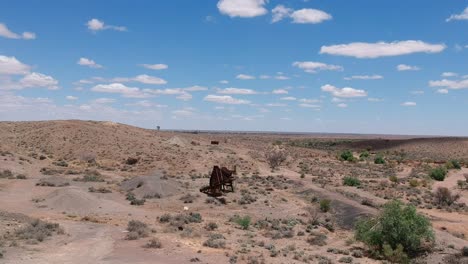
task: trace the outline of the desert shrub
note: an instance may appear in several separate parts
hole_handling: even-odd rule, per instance
[[[214,222],[209,222],[205,227],[206,230],[211,231],[212,231],[218,228],[218,225]]]
[[[374,163],[377,164],[385,164],[385,160],[383,156],[381,155],[377,155],[375,159],[374,158]]]
[[[344,177],[343,180],[343,184],[347,186],[360,186],[361,183],[359,179],[354,177]]]
[[[409,185],[414,188],[414,187],[418,187],[419,185],[419,181],[416,179],[410,179],[409,181]]]
[[[230,221],[235,223],[239,225],[242,229],[247,230],[249,227],[251,223],[251,219],[250,216],[247,216],[241,217],[237,215],[234,215],[230,220]]]
[[[327,199],[322,199],[321,201],[320,199],[319,207],[320,205],[320,210],[323,212],[328,212],[331,208],[331,200]]]
[[[162,223],[166,223],[170,222],[170,221],[172,217],[170,214],[166,214],[162,215],[159,219],[160,222]]]
[[[127,227],[127,231],[129,231],[126,238],[128,240],[134,240],[148,236],[150,232],[150,230],[146,223],[136,220],[131,220],[130,222],[129,220]]]
[[[351,263],[353,262],[353,258],[348,256],[347,257],[345,256],[343,257],[341,257],[338,261],[338,262],[343,263]]]
[[[179,199],[182,201],[184,202],[182,203],[193,203],[197,198],[197,197],[191,194],[187,194],[183,196]]]
[[[0,174],[0,178],[12,178],[13,176],[13,174],[11,170],[6,169],[6,170],[1,171]]]
[[[22,174],[18,174],[16,177],[16,179],[23,179],[21,180],[27,179],[26,175]]]
[[[88,190],[89,192],[96,193],[112,193],[112,191],[111,190],[106,188],[107,187],[101,187],[95,188],[93,187],[89,187]]]
[[[394,183],[398,183],[398,177],[395,175],[391,175],[389,178],[390,181]]]
[[[383,248],[383,256],[392,263],[409,263],[409,259],[407,254],[405,253],[402,245],[398,244],[396,248],[394,249],[389,245],[384,243]]]
[[[461,251],[462,256],[468,257],[468,246],[464,246]]]
[[[311,245],[318,246],[324,246],[328,243],[326,243],[327,237],[325,234],[322,234],[317,232],[313,232],[307,239],[306,241]]]
[[[429,173],[429,176],[433,179],[439,181],[443,181],[445,179],[447,172],[447,171],[443,166],[432,169]]]
[[[144,247],[147,248],[162,248],[162,244],[160,240],[156,238],[153,238],[151,239],[146,243]]]
[[[242,196],[241,197],[238,201],[238,204],[242,205],[249,204],[253,203],[257,201],[257,198],[249,193],[250,192],[242,192]]]
[[[383,211],[376,218],[363,219],[359,220],[356,225],[355,236],[356,239],[363,242],[371,248],[374,252],[383,253],[384,245],[388,245],[393,250],[397,250],[398,245],[403,246],[403,252],[407,254],[414,254],[420,251],[422,242],[425,241],[432,242],[434,239],[433,231],[429,220],[424,216],[418,213],[413,205],[404,205],[401,201],[394,200],[384,205]]]
[[[351,161],[349,162],[355,161],[355,158],[353,154],[350,150],[347,150],[343,151],[340,155],[340,159],[344,161]]]
[[[56,166],[64,167],[68,167],[68,163],[67,162],[63,160],[58,160],[60,161],[54,161],[52,164]]]
[[[277,147],[273,147],[268,149],[267,149],[264,155],[265,155],[266,160],[272,170],[276,169],[277,168],[284,162],[285,162],[288,156],[286,150]]]
[[[143,198],[146,199],[160,199],[161,197],[162,196],[158,193],[155,193],[151,194],[145,194]]]
[[[138,205],[136,206],[144,205],[144,204],[146,201],[146,199],[142,198],[144,199],[137,199],[135,195],[131,192],[128,192],[126,196],[126,199],[129,200],[131,205]]]
[[[461,169],[461,165],[459,161],[457,160],[451,160],[446,163],[446,168],[449,169]]]
[[[371,155],[370,154],[367,150],[365,151],[364,151],[360,154],[360,158],[363,159],[367,158]]]
[[[64,232],[62,228],[56,223],[51,223],[37,219],[35,219],[27,225],[15,231],[15,234],[18,239],[29,240],[40,242],[44,241],[46,238],[51,236],[55,234],[63,234]]]
[[[455,201],[459,199],[460,197],[458,194],[454,195],[453,196],[451,192],[448,188],[444,187],[438,187],[434,193],[434,195],[435,203],[438,205],[446,205],[448,206],[452,205]]]
[[[220,234],[211,234],[208,240],[207,240],[203,243],[203,247],[204,246],[212,248],[225,248],[225,244],[226,244],[224,236],[223,236]]]

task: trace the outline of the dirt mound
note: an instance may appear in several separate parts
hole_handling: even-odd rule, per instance
[[[161,198],[179,194],[181,190],[178,183],[174,180],[166,179],[159,174],[151,176],[138,176],[125,181],[121,183],[121,189],[127,192],[132,192],[137,198],[152,197],[157,197]]]
[[[40,186],[57,187],[61,187],[70,185],[70,181],[69,180],[62,177],[55,176],[51,176],[53,177],[43,178],[35,185]]]
[[[183,147],[187,145],[187,144],[186,140],[177,136],[174,136],[166,142],[170,143],[169,144],[173,145],[177,145]]]
[[[60,211],[82,215],[86,215],[94,213],[101,213],[104,211],[100,208],[106,208],[106,211],[114,211],[125,210],[121,205],[115,202],[108,200],[102,199],[76,187],[67,187],[56,190],[45,197],[43,203],[49,208],[51,208],[57,211]]]

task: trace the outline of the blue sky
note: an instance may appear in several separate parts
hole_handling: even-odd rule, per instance
[[[438,135],[468,135],[466,116],[468,109],[468,1],[414,1],[234,0],[111,1],[30,1],[17,0],[0,2],[0,120],[90,119],[115,121],[150,128],[157,126],[168,129],[197,129],[403,134]]]

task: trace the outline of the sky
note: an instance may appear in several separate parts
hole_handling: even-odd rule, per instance
[[[399,0],[210,0],[132,1],[128,0],[104,1],[15,0],[0,2],[0,121],[75,119],[112,121],[148,128],[204,130],[267,131],[468,136],[468,0],[418,0],[407,1]]]

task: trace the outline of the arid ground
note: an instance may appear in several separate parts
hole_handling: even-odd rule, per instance
[[[459,254],[468,241],[468,138],[415,138],[407,136],[310,135],[174,132],[148,130],[110,122],[74,121],[48,121],[44,122],[0,122],[0,263],[293,263],[381,263],[369,256],[367,247],[354,239],[354,224],[358,218],[379,214],[380,206],[395,198],[416,206],[418,211],[429,218],[435,231],[436,242],[429,252],[416,257],[417,263],[467,263]],[[235,191],[214,199],[200,192],[201,187],[208,185],[209,176],[214,165],[237,169]],[[428,176],[431,170],[445,164],[454,159],[461,165],[460,169],[450,168],[444,181],[435,181]],[[438,202],[435,193],[439,187],[447,187],[457,199],[448,205]],[[276,169],[271,169],[266,155],[272,151],[279,151],[287,158]],[[351,150],[356,160],[344,162],[340,156],[344,150]],[[359,179],[359,186],[344,186],[343,177]],[[376,157],[382,157],[384,164],[375,164]],[[323,201],[330,201],[329,208],[324,208]],[[210,144],[211,140],[219,141],[219,145]]]

